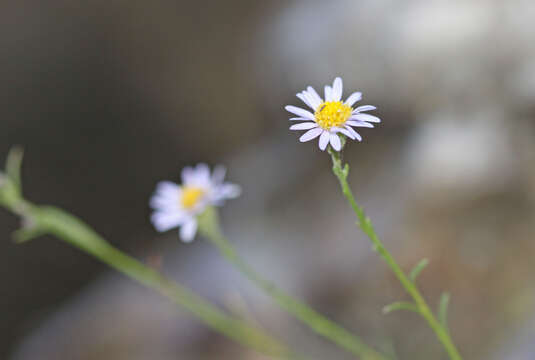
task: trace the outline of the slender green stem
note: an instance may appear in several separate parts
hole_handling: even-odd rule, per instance
[[[212,208],[208,208],[201,216],[199,220],[199,231],[217,247],[225,258],[254,283],[272,297],[279,306],[307,325],[317,333],[332,341],[352,354],[365,360],[385,360],[388,358],[381,354],[366,344],[357,337],[317,312],[305,304],[293,298],[278,288],[271,282],[261,276],[239,256],[234,248],[221,232],[216,210]]]
[[[27,226],[16,233],[16,241],[25,241],[45,233],[53,235],[85,252],[127,276],[170,299],[174,303],[183,307],[197,317],[206,325],[241,344],[269,356],[287,359],[303,359],[287,350],[286,346],[257,328],[227,314],[211,304],[190,290],[174,282],[132,257],[122,252],[111,245],[79,219],[59,209],[52,207],[36,206],[22,199],[18,190],[7,178],[1,178],[3,182],[0,186],[0,204],[9,210],[23,217]]]
[[[442,344],[452,360],[462,360],[461,356],[451,338],[447,330],[440,323],[430,309],[414,282],[411,281],[382,243],[378,237],[370,220],[366,215],[364,211],[357,203],[347,181],[347,177],[349,172],[349,166],[346,164],[343,168],[340,153],[329,148],[333,164],[333,171],[340,183],[344,195],[348,200],[358,219],[357,224],[370,239],[374,248],[388,265],[411,297],[412,297],[419,312],[427,321],[429,325],[434,331],[437,337]]]

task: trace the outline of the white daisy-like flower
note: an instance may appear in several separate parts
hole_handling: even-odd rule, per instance
[[[333,86],[325,86],[325,100],[322,99],[314,89],[310,86],[296,96],[314,111],[314,113],[298,107],[289,105],[284,108],[288,111],[298,116],[289,119],[292,121],[306,121],[292,126],[291,125],[290,130],[309,130],[301,136],[299,140],[305,142],[314,139],[319,136],[319,146],[322,151],[330,144],[334,150],[340,151],[342,146],[339,134],[342,134],[351,139],[360,141],[363,139],[352,127],[364,127],[373,128],[373,123],[380,123],[380,118],[363,112],[377,109],[371,105],[364,105],[353,108],[354,104],[362,99],[362,92],[354,92],[343,102],[341,101],[343,88],[342,79],[338,77],[334,79]]]
[[[155,211],[150,218],[157,231],[163,232],[180,226],[180,238],[185,242],[191,242],[196,234],[198,224],[197,217],[209,206],[221,206],[225,200],[238,197],[241,191],[238,185],[224,182],[225,168],[221,166],[216,166],[212,174],[207,164],[198,164],[195,168],[186,167],[181,171],[182,185],[167,181],[163,181],[157,184],[156,190],[150,201],[150,205]]]

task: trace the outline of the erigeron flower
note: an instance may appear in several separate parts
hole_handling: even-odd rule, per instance
[[[180,227],[179,237],[185,242],[192,241],[196,233],[198,224],[197,217],[209,206],[221,206],[225,200],[237,197],[241,191],[239,186],[224,182],[225,168],[217,165],[211,175],[207,164],[198,164],[195,168],[186,167],[181,171],[182,185],[167,181],[163,181],[157,184],[156,190],[150,201],[150,205],[155,211],[150,218],[157,231],[164,232],[176,227]]]
[[[353,93],[343,102],[341,102],[343,86],[341,77],[337,77],[334,81],[332,86],[325,86],[325,100],[323,100],[311,86],[296,95],[301,100],[315,112],[314,113],[298,107],[289,105],[284,108],[288,111],[298,116],[289,119],[292,121],[306,121],[292,126],[291,125],[290,130],[309,130],[301,136],[299,140],[305,142],[313,139],[319,136],[319,146],[322,151],[330,144],[334,150],[340,151],[342,146],[339,134],[342,134],[351,139],[361,141],[361,137],[352,127],[364,127],[373,128],[373,123],[380,123],[380,118],[363,112],[377,109],[371,105],[364,105],[353,108],[353,105],[362,98],[362,93],[358,92]]]

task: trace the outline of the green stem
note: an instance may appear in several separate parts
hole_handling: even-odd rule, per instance
[[[386,357],[367,345],[357,337],[317,312],[305,304],[291,297],[278,288],[271,282],[262,277],[238,255],[235,249],[224,236],[221,231],[216,210],[212,208],[208,208],[199,218],[199,231],[217,247],[223,256],[250,280],[272,297],[279,306],[307,325],[317,333],[332,341],[349,352],[356,356],[366,360],[386,360]]]
[[[30,227],[19,230],[16,234],[18,241],[24,241],[45,233],[52,234],[98,259],[118,271],[168,298],[174,303],[183,307],[213,329],[243,345],[266,355],[288,359],[301,359],[301,357],[291,353],[285,346],[259,329],[228,315],[188,289],[174,282],[132,257],[125,254],[111,245],[79,219],[57,208],[36,206],[22,199],[13,183],[3,184],[0,188],[0,204],[17,214],[23,217]]]
[[[407,276],[379,239],[370,220],[366,215],[364,211],[357,203],[347,181],[347,177],[349,172],[349,166],[346,164],[343,168],[340,153],[329,148],[333,164],[333,171],[340,183],[344,195],[349,202],[356,215],[358,220],[357,224],[370,239],[374,248],[392,270],[402,285],[413,299],[417,307],[418,311],[427,321],[429,325],[434,331],[437,337],[442,344],[452,360],[462,360],[461,356],[451,338],[447,330],[441,325],[432,312],[416,286]]]

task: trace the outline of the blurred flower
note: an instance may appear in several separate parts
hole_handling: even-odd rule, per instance
[[[379,123],[380,119],[376,117],[362,112],[376,109],[376,106],[365,105],[354,108],[352,106],[363,97],[361,92],[355,92],[350,95],[345,102],[341,102],[343,84],[341,78],[337,77],[334,81],[332,86],[325,86],[325,102],[310,85],[296,96],[314,111],[314,113],[301,108],[289,105],[284,108],[299,117],[290,118],[291,121],[307,121],[291,126],[289,130],[309,130],[301,136],[299,140],[305,142],[313,139],[319,136],[319,146],[322,151],[326,149],[329,142],[334,150],[340,151],[342,146],[339,136],[340,133],[351,139],[361,141],[361,137],[352,127],[364,127],[373,128],[372,123]]]
[[[185,242],[192,242],[197,230],[197,216],[203,212],[207,206],[221,206],[225,200],[239,196],[241,191],[239,186],[224,182],[225,168],[217,165],[211,175],[207,164],[198,164],[195,168],[185,167],[181,172],[182,186],[169,181],[163,181],[157,184],[156,190],[150,201],[150,206],[155,210],[151,217],[151,221],[157,230],[161,232],[169,230],[176,227],[180,227],[180,238]]]

